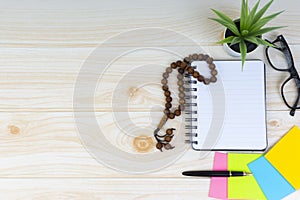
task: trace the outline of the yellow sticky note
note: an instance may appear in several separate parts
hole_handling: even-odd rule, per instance
[[[251,199],[264,200],[266,199],[264,194],[260,188],[253,175],[249,176],[237,177],[229,177],[228,180],[228,199]],[[250,172],[249,168],[248,168],[247,164],[255,160],[261,156],[263,154],[243,154],[229,153],[228,156],[228,170],[235,171],[241,171]]]
[[[296,190],[300,188],[300,132],[299,127],[295,126],[265,155],[266,158],[281,174]]]

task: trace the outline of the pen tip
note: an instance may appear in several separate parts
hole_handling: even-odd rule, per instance
[[[248,172],[246,172],[246,176],[249,176],[254,175],[252,173]]]

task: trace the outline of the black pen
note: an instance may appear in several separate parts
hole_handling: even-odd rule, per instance
[[[183,174],[181,175],[188,176],[206,177],[230,177],[243,176],[247,176],[252,175],[252,173],[241,171],[186,171],[181,173]]]

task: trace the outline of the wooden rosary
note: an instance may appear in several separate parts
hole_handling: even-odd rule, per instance
[[[175,148],[170,143],[174,135],[173,133],[176,128],[168,128],[164,134],[160,136],[159,132],[167,121],[169,119],[173,119],[177,116],[180,116],[182,112],[186,108],[184,107],[185,101],[185,88],[183,87],[184,83],[183,78],[184,80],[184,74],[187,74],[195,78],[198,82],[202,82],[207,85],[207,84],[216,82],[217,80],[216,76],[218,72],[215,68],[215,64],[213,62],[213,58],[207,55],[201,54],[193,54],[186,57],[183,61],[179,60],[170,64],[170,67],[167,67],[165,72],[163,74],[163,78],[161,82],[162,84],[162,89],[166,98],[166,102],[165,107],[164,114],[157,127],[154,132],[154,136],[157,141],[156,148],[162,152],[163,148],[167,150]],[[178,108],[171,111],[172,105],[172,99],[168,84],[168,80],[169,75],[173,70],[173,69],[178,71],[177,79],[179,80],[177,82],[179,94],[179,103]],[[206,61],[210,70],[211,76],[210,78],[206,78],[197,71],[190,65],[194,61]]]

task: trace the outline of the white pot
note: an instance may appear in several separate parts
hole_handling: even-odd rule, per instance
[[[224,43],[223,46],[224,50],[230,55],[234,57],[241,57],[241,53],[239,52],[233,51],[235,50],[231,49],[227,43]],[[256,50],[258,46],[250,52],[247,53],[247,55],[251,54]],[[223,35],[223,38],[225,38],[226,28]]]
[[[234,57],[241,57],[241,53],[237,52],[230,48],[228,44],[226,43],[224,43],[223,46],[224,50],[230,55]]]

